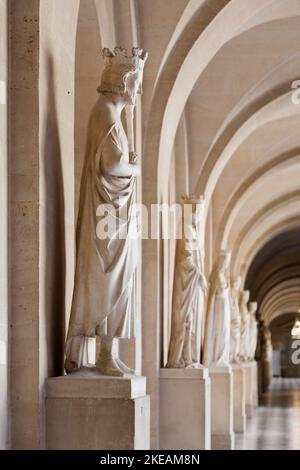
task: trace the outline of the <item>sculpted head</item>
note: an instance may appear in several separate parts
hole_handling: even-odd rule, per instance
[[[241,285],[241,277],[239,276],[235,276],[231,277],[231,288],[235,290],[239,290]]]
[[[257,302],[250,302],[248,307],[249,309],[250,314],[254,316],[257,310],[258,306]]]
[[[241,291],[241,301],[244,303],[248,303],[250,298],[250,291],[248,290],[245,290]]]
[[[113,51],[107,48],[102,49],[102,53],[105,64],[101,79],[101,83],[97,90],[101,93],[115,93],[123,96],[127,104],[135,105],[137,94],[142,92],[143,69],[149,53],[139,48],[132,48],[132,55],[128,55],[126,49],[117,46]]]
[[[204,214],[205,206],[205,200],[204,196],[202,196],[198,197],[194,195],[188,196],[190,195],[183,195],[182,198],[182,202],[184,207],[183,214],[186,219],[187,216],[187,218],[191,217],[192,224],[195,225],[201,220]]]
[[[229,268],[231,259],[231,251],[226,249],[220,251],[218,256],[217,265],[219,270],[225,271]]]

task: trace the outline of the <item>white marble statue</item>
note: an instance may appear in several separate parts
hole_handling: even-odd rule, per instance
[[[136,222],[133,212],[136,186],[136,177],[139,173],[139,167],[136,162],[129,122],[129,140],[123,128],[121,115],[125,107],[134,108],[137,94],[141,89],[144,65],[147,58],[147,52],[134,47],[130,57],[124,48],[115,48],[113,52],[108,49],[103,49],[105,65],[98,90],[99,97],[91,113],[89,120],[85,160],[81,183],[76,243],[76,268],[71,313],[67,338],[65,368],[67,373],[80,369],[84,363],[84,356],[88,337],[100,336],[100,351],[96,361],[96,368],[99,373],[111,376],[122,376],[127,373],[134,373],[119,358],[115,351],[114,343],[116,338],[133,338],[135,333],[134,323],[133,292],[138,250],[136,237],[132,237],[129,233],[135,233],[134,226]]]
[[[242,361],[247,361],[248,357],[248,344],[250,320],[248,306],[250,296],[250,292],[247,290],[240,292],[240,301],[239,305],[241,318],[241,326],[240,347],[240,351],[239,356]]]
[[[255,353],[255,358],[258,362],[262,360],[263,351],[264,335],[264,329],[265,325],[260,312],[257,312],[256,316],[257,318],[257,345]]]
[[[250,322],[249,335],[249,349],[248,356],[249,360],[254,360],[256,351],[257,341],[258,329],[256,317],[257,306],[257,302],[250,302],[248,307],[249,309]]]
[[[204,264],[203,255],[200,245],[198,226],[202,219],[204,211],[205,198],[186,197],[183,197],[183,204],[191,204],[192,214],[190,220],[185,223],[185,228],[182,239],[177,239],[174,277],[172,311],[171,337],[170,341],[167,368],[195,368],[200,367],[201,344],[205,297],[207,285],[204,273]]]
[[[231,289],[230,293],[231,307],[231,318],[230,341],[230,362],[239,362],[240,341],[241,331],[241,320],[239,307],[240,287],[241,283],[241,279],[238,275],[238,277],[231,277]]]
[[[208,367],[213,366],[229,366],[230,341],[230,326],[231,318],[230,289],[229,282],[227,278],[227,271],[230,264],[231,252],[227,250],[222,250],[219,255],[212,273],[210,279],[207,311],[205,332],[205,336],[203,352],[203,364]]]
[[[271,333],[269,329],[266,325],[264,325],[263,334],[263,340],[262,359],[263,361],[272,362],[273,348],[272,346]]]

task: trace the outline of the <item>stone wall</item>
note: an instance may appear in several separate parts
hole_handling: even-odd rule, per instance
[[[47,377],[61,375],[63,371],[64,345],[70,310],[73,289],[75,240],[74,207],[74,126],[75,92],[75,49],[79,0],[42,0],[40,7],[40,45],[39,58],[40,62],[39,89],[39,192],[40,196],[39,213],[39,372],[41,445],[43,448],[44,410],[44,384]]]

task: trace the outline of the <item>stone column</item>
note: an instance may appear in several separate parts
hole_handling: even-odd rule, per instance
[[[249,418],[253,415],[254,407],[257,406],[257,398],[254,396],[257,395],[257,392],[255,394],[255,389],[257,390],[257,378],[256,380],[257,370],[256,361],[250,361],[244,363],[245,372],[246,380],[246,414]]]
[[[186,449],[206,450],[210,449],[211,441],[211,420],[210,385],[210,379],[206,368],[198,369],[164,368],[160,370],[160,398],[159,402],[160,406],[159,413],[160,418],[159,435],[159,449],[181,450]]]
[[[39,386],[39,87],[39,0],[10,0],[9,4],[9,113],[8,117],[9,135],[9,235],[9,300],[10,318],[9,351],[10,369],[9,380],[11,449],[38,449],[40,445]]]

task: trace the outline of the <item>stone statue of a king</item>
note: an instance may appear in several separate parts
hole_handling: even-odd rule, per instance
[[[210,277],[205,334],[203,362],[205,366],[221,367],[229,365],[230,341],[231,312],[230,295],[230,287],[227,273],[230,263],[232,253],[228,250],[222,250],[219,254],[212,273]]]
[[[257,344],[258,328],[257,324],[256,313],[258,306],[257,302],[250,302],[249,305],[250,324],[249,331],[249,348],[248,357],[250,360],[254,360]]]
[[[231,320],[230,343],[230,362],[234,363],[239,361],[240,338],[241,328],[241,322],[239,306],[240,287],[241,283],[241,279],[238,275],[237,277],[231,277],[231,289],[230,293],[231,307]]]
[[[201,343],[202,337],[202,326],[204,313],[205,295],[207,285],[204,273],[204,259],[202,248],[200,247],[199,228],[204,212],[204,208],[205,202],[203,197],[199,198],[192,196],[185,196],[183,199],[184,214],[183,221],[183,237],[177,240],[174,277],[172,311],[171,336],[169,350],[167,368],[196,368],[200,367]],[[188,206],[192,210],[189,212],[185,210]]]
[[[243,361],[247,361],[248,357],[248,343],[249,333],[250,319],[248,307],[248,304],[250,296],[250,290],[242,290],[240,293],[240,300],[239,307],[240,305],[241,323],[241,327],[240,350],[240,359]]]
[[[132,146],[132,135],[124,131],[121,118],[123,110],[134,107],[137,95],[141,90],[144,66],[148,53],[138,48],[132,48],[132,55],[128,55],[125,49],[117,47],[112,51],[106,48],[102,50],[105,63],[100,85],[98,89],[99,97],[91,112],[88,127],[86,151],[80,191],[80,197],[76,241],[76,268],[71,313],[67,338],[65,368],[68,374],[83,367],[83,360],[88,337],[100,336],[100,348],[96,363],[96,370],[102,374],[112,376],[122,376],[127,373],[134,373],[120,359],[115,351],[114,343],[117,338],[133,338],[135,333],[134,328],[134,310],[133,305],[134,279],[138,253],[136,233],[133,227],[136,223],[134,212],[136,177],[139,173],[139,167]]]

